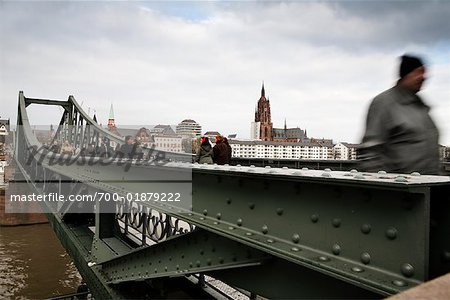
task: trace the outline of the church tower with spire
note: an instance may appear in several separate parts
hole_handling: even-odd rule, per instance
[[[264,141],[272,141],[273,137],[272,133],[273,125],[271,120],[270,103],[269,99],[265,95],[264,81],[263,81],[261,92],[261,96],[258,101],[257,106],[255,110],[255,122],[258,122],[260,124],[259,129],[259,138]]]
[[[298,127],[294,128],[288,128],[286,118],[284,121],[284,128],[274,128],[272,123],[271,116],[270,102],[268,97],[266,98],[265,92],[264,81],[262,84],[261,95],[259,99],[255,108],[255,117],[254,122],[251,123],[251,132],[250,130],[251,139],[256,140],[275,142],[299,142],[307,139],[306,130],[303,130]]]
[[[117,129],[115,122],[114,112],[113,109],[113,105],[111,104],[108,121],[108,130],[113,133],[119,135],[120,135]]]
[[[109,116],[108,121],[108,128],[111,132],[112,130],[115,126],[115,120],[114,116],[113,105],[111,104]]]

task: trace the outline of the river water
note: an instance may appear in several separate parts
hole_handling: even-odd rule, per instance
[[[0,227],[0,299],[43,299],[54,296],[71,293],[75,292],[81,281],[81,278],[69,255],[65,251],[53,231],[49,224],[9,227]]]

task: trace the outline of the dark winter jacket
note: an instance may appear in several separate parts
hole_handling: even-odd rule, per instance
[[[197,151],[196,160],[194,160],[200,164],[204,164],[204,163],[208,164],[212,164],[213,162],[213,151],[211,146],[208,142],[208,144],[201,145],[200,147]]]
[[[429,107],[423,103],[419,96],[399,86],[395,86],[375,97],[370,106],[367,117],[366,129],[360,151],[360,170],[375,172],[382,170],[395,173],[405,173],[418,172],[422,174],[438,174],[439,170],[438,130],[429,114]]]

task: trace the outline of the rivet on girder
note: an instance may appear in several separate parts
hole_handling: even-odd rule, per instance
[[[219,258],[219,263],[222,264],[224,263],[224,258],[220,257]]]
[[[201,266],[201,262],[200,261],[196,261],[196,266],[199,267]]]
[[[367,264],[369,264],[371,260],[371,257],[369,253],[365,252],[363,253],[362,253],[360,258],[362,263]]]
[[[356,266],[355,266],[351,268],[352,271],[358,273],[364,272],[364,269],[360,267]]]
[[[269,242],[271,244],[275,242],[273,239],[268,239],[266,240],[268,244]]]
[[[205,215],[205,217],[208,213],[207,209],[204,209],[203,211],[203,215]]]
[[[231,204],[232,202],[231,198],[226,198],[226,200],[227,204]]]
[[[396,182],[408,182],[408,180],[403,176],[398,176],[393,180]]]
[[[301,249],[297,247],[293,247],[292,246],[291,251],[297,252],[301,250]]]
[[[189,264],[190,268],[194,267],[193,266],[193,263],[191,261]]]
[[[336,255],[339,255],[341,253],[341,249],[340,245],[336,244],[335,243],[332,247],[332,253]]]
[[[323,262],[326,262],[330,260],[328,257],[324,256],[319,256],[318,259]]]
[[[308,168],[304,167],[300,170],[307,171],[308,171]]]
[[[165,271],[168,271],[168,268],[169,267],[165,266]]]
[[[353,169],[349,171],[351,172],[349,173],[357,173],[359,172],[355,169]]]
[[[232,226],[229,226],[228,228],[229,230],[233,230],[236,229]]]
[[[252,236],[254,234],[251,232],[246,232],[247,237],[248,236]]]
[[[292,240],[294,243],[298,243],[300,240],[300,235],[296,233],[294,235],[293,233]]]
[[[249,208],[253,210],[255,208],[255,204],[253,203],[249,203]]]
[[[411,175],[414,176],[420,176],[422,175],[418,172],[412,172]]]
[[[198,218],[201,220],[205,220],[205,218],[203,217]]]
[[[221,214],[220,212],[216,214],[216,218],[219,220],[220,220],[222,215]]]
[[[331,169],[329,168],[325,168],[324,171],[327,172],[331,172]]]
[[[271,166],[265,166],[265,169],[271,169]]]
[[[319,216],[317,214],[313,214],[312,216],[311,214],[311,220],[313,223],[317,223],[319,219]]]
[[[176,268],[178,271],[180,268],[180,267],[177,263]]]
[[[236,222],[238,226],[242,226],[243,222],[244,221],[240,218],[236,220],[238,221]]]
[[[401,271],[404,276],[408,277],[412,277],[414,274],[414,268],[411,264],[407,263],[405,264],[401,267]]]
[[[367,224],[363,224],[361,227],[361,232],[365,234],[369,234],[371,231],[371,225],[366,223]]]
[[[261,229],[261,230],[263,234],[267,234],[268,232],[268,226],[267,225],[263,225]]]
[[[387,174],[387,172],[383,170],[381,170],[377,172],[378,174],[383,175]]]
[[[391,240],[393,240],[397,238],[398,232],[396,228],[392,227],[391,227],[387,229],[385,233],[387,238]]]
[[[341,226],[341,219],[337,218],[334,218],[332,221],[332,223],[333,227],[337,228]]]
[[[214,221],[213,224],[215,225],[219,225],[221,223],[217,221]]]
[[[408,285],[407,284],[405,281],[401,280],[395,280],[391,282],[396,286],[400,287],[404,287]]]
[[[332,174],[328,173],[325,172],[320,175],[323,177],[329,178],[332,176],[330,175]]]
[[[209,267],[212,263],[211,259],[207,259],[207,265],[209,265]]]
[[[283,208],[277,208],[276,212],[278,216],[279,214],[279,216],[283,215],[284,211]]]

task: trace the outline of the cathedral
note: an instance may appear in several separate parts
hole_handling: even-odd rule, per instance
[[[268,98],[266,98],[265,93],[264,82],[262,86],[260,99],[258,100],[257,105],[255,109],[255,119],[252,123],[251,134],[251,139],[258,139],[263,141],[286,142],[299,142],[307,138],[306,131],[299,128],[287,128],[286,121],[285,122],[284,128],[273,128],[273,124],[271,120],[270,102]]]

